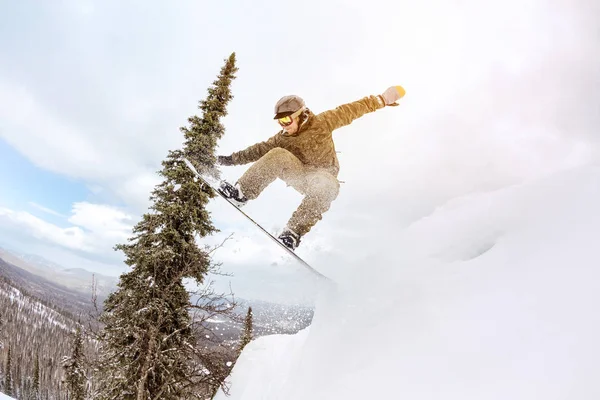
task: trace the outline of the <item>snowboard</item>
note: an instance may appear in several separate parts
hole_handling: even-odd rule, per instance
[[[300,257],[292,250],[285,245],[242,210],[236,204],[232,202],[218,190],[220,181],[213,176],[209,176],[205,174],[200,174],[197,170],[187,158],[183,158],[183,160],[190,170],[201,180],[222,198],[235,208],[239,212],[257,227],[279,246],[302,265],[319,278],[328,280],[328,278],[315,269]]]

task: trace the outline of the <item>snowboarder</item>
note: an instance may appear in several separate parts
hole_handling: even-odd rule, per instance
[[[371,95],[350,103],[316,114],[307,108],[303,99],[295,95],[284,96],[275,104],[275,118],[282,129],[269,139],[227,156],[217,156],[217,163],[226,166],[255,162],[239,179],[234,186],[223,180],[219,189],[221,193],[241,208],[248,200],[256,199],[267,186],[278,178],[304,195],[302,202],[293,214],[278,237],[280,241],[293,251],[297,248],[303,236],[319,221],[338,195],[340,185],[338,179],[339,165],[332,136],[333,131],[349,124],[354,120],[366,114],[388,106],[397,106],[396,101],[403,97],[406,91],[400,86],[392,86],[379,95]]]

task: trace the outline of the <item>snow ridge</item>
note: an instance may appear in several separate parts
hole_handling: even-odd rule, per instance
[[[591,166],[562,172],[525,184],[487,193],[474,194],[453,200],[412,225],[379,248],[373,246],[364,254],[332,255],[317,266],[338,281],[338,289],[323,291],[317,303],[312,326],[295,335],[276,335],[257,339],[246,346],[231,375],[231,399],[352,399],[405,398],[413,400],[454,399],[535,399],[555,400],[600,398],[600,389],[598,385],[600,349],[596,341],[600,334],[600,314],[596,311],[600,300],[600,254],[597,249],[600,232],[600,167]],[[221,393],[215,399],[227,399]]]

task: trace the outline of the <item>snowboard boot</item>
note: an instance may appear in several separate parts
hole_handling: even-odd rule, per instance
[[[246,204],[248,199],[244,196],[240,189],[239,184],[233,185],[225,181],[222,181],[218,190],[222,194],[239,208]]]
[[[290,229],[286,227],[279,236],[278,239],[287,247],[293,251],[297,248],[300,243],[300,236],[296,233]]]

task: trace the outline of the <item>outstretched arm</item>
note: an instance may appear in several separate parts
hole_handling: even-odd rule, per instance
[[[377,96],[373,95],[367,96],[359,100],[338,106],[334,109],[323,112],[318,116],[326,122],[330,130],[334,130],[344,126],[348,125],[356,119],[361,117],[367,113],[373,112],[388,105],[399,105],[394,102],[404,96],[405,90],[400,86],[392,86],[386,90],[383,94]]]
[[[233,153],[229,156],[219,156],[219,163],[222,165],[239,165],[249,163],[258,160],[270,150],[278,146],[278,133],[265,141],[257,143],[243,150]]]

